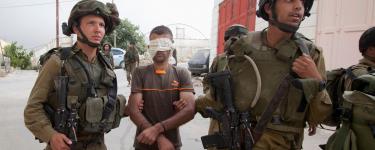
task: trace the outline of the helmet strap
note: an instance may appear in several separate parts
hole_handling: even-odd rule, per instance
[[[273,5],[272,7],[271,5],[272,18],[269,19],[269,22],[273,25],[274,25],[280,29],[282,31],[288,33],[294,33],[299,29],[300,25],[300,23],[298,26],[294,26],[279,22],[277,18],[277,15],[275,9],[275,5]]]
[[[79,25],[78,24],[77,28],[80,33],[82,37],[82,38],[78,36],[77,35],[77,40],[88,45],[89,46],[94,48],[98,48],[100,45],[101,44],[94,43],[88,40],[88,39],[84,33],[82,31]]]

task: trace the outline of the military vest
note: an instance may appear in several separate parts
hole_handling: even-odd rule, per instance
[[[78,111],[78,132],[94,133],[103,132],[107,132],[114,128],[118,127],[120,122],[121,116],[120,112],[124,112],[124,108],[125,102],[121,100],[116,99],[114,107],[109,116],[107,120],[102,120],[102,116],[104,112],[106,106],[109,101],[109,92],[117,92],[116,73],[112,70],[111,65],[105,57],[101,53],[97,53],[97,58],[102,67],[100,81],[99,85],[95,85],[90,74],[88,73],[88,69],[83,64],[84,60],[78,56],[75,52],[71,51],[71,53],[68,57],[66,61],[64,66],[66,73],[69,77],[68,90],[67,103],[67,107],[70,108],[75,105],[79,107],[75,109],[79,110]],[[56,91],[55,91],[47,97],[49,98],[48,102],[53,108],[57,108],[57,98]],[[110,91],[109,88],[115,88],[115,91]],[[56,55],[61,55],[60,50]]]
[[[217,71],[228,69],[232,72],[233,86],[234,104],[239,111],[250,111],[252,115],[253,120],[258,120],[262,113],[276,92],[278,87],[286,75],[287,76],[291,71],[291,67],[293,62],[297,57],[302,55],[302,53],[295,41],[295,39],[288,39],[278,43],[275,48],[270,48],[264,45],[262,41],[263,35],[266,32],[252,32],[235,43],[231,48],[233,51],[235,56],[229,57],[222,55],[218,57]],[[272,129],[279,131],[298,133],[298,134],[302,133],[305,122],[307,106],[312,96],[306,94],[302,87],[296,87],[291,85],[289,89],[287,89],[287,99],[283,100],[278,108],[273,114],[277,120],[272,120],[266,127]],[[244,57],[239,57],[242,55],[246,55],[253,59],[259,69],[259,71],[261,78],[261,91],[259,99],[254,107],[252,109],[251,106],[252,100],[255,95],[256,87],[256,78],[254,68]],[[303,37],[302,40],[309,50],[310,54],[314,54],[315,48],[311,41],[305,40]],[[294,38],[302,38],[297,36]]]

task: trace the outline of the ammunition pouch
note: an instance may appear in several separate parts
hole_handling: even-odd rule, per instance
[[[81,107],[79,111],[80,121],[79,126],[80,124],[81,131],[86,132],[92,133],[103,132],[109,132],[110,130],[119,126],[124,109],[126,101],[127,100],[118,98],[115,100],[117,101],[115,105],[109,115],[107,119],[103,118],[103,114],[109,101],[107,96],[103,96],[101,97],[88,97],[86,101]]]

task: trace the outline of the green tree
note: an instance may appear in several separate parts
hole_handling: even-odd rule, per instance
[[[16,67],[18,67],[22,69],[26,69],[30,67],[31,65],[31,58],[33,55],[33,53],[31,52],[27,52],[22,46],[18,46],[16,42],[11,43],[13,44],[8,45],[4,48],[5,50],[5,55],[9,57],[11,61],[11,66]]]
[[[143,54],[145,50],[146,44],[144,41],[144,35],[139,31],[139,27],[132,24],[129,20],[125,19],[122,19],[120,25],[116,27],[115,32],[112,33],[112,34],[105,36],[103,42],[108,42],[112,44],[114,43],[114,36],[112,35],[116,34],[116,43],[117,47],[124,49],[127,49],[128,46],[131,41],[134,41],[140,53]]]

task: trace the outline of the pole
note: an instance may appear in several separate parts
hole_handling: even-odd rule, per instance
[[[59,0],[56,0],[56,47],[59,47]]]
[[[117,34],[115,29],[113,33],[114,43],[114,47],[117,47],[117,41],[116,43],[117,39]],[[112,4],[114,4],[114,0],[112,0]]]

